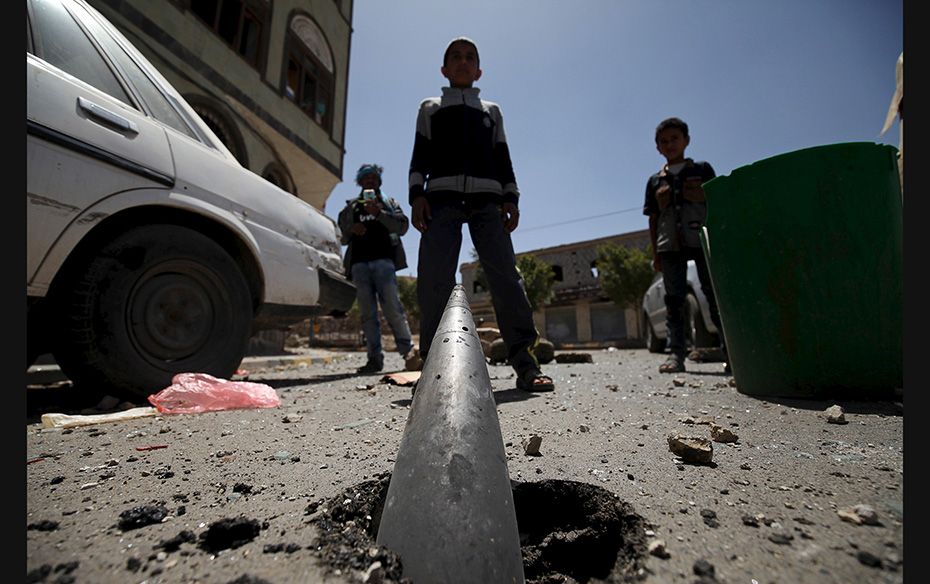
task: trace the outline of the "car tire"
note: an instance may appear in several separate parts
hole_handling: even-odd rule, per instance
[[[161,224],[139,227],[123,233],[104,245],[67,284],[60,306],[62,330],[53,353],[62,370],[77,386],[107,389],[116,394],[143,398],[170,385],[175,374],[185,372],[205,373],[228,379],[236,370],[245,354],[251,331],[253,312],[251,296],[245,277],[234,259],[216,242],[196,230],[174,225]]]
[[[648,315],[644,314],[643,317],[646,324],[646,345],[649,352],[656,353],[663,353],[665,349],[666,344],[664,340],[657,337],[653,327],[649,320]]]
[[[687,308],[688,336],[691,343],[694,348],[714,347],[715,343],[714,335],[708,331],[703,318],[697,298],[694,294],[689,293],[687,296]]]

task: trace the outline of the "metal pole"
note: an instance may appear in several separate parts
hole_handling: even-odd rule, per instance
[[[417,584],[487,584],[524,582],[523,564],[506,456],[486,362],[462,285],[454,286],[422,370],[395,463],[376,541],[400,554],[405,576]]]

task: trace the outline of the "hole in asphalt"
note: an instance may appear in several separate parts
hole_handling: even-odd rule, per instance
[[[642,578],[638,573],[644,564],[647,552],[645,520],[636,513],[631,505],[621,500],[614,494],[596,485],[575,481],[546,480],[538,482],[511,482],[524,566],[526,584],[547,584],[574,580],[582,584],[596,579],[617,582],[635,582]],[[391,474],[384,473],[347,489],[333,498],[311,503],[306,510],[320,533],[312,547],[321,557],[322,564],[332,572],[364,573],[375,562],[381,562],[383,583],[401,582],[403,569],[400,557],[389,549],[375,544]]]

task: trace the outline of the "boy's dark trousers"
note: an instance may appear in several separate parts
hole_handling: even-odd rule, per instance
[[[417,293],[421,313],[420,336],[420,354],[425,359],[446,305],[455,284],[455,278],[462,241],[462,226],[466,224],[488,282],[493,304],[502,338],[508,348],[508,357],[512,366],[518,374],[540,366],[532,351],[539,337],[533,321],[532,311],[521,279],[518,273],[510,235],[505,231],[499,205],[494,202],[463,203],[459,194],[452,202],[431,200],[431,219],[421,236],[418,260]]]
[[[726,347],[718,310],[706,261],[701,248],[682,248],[679,252],[659,252],[665,289],[666,321],[668,336],[668,347],[670,352],[683,360],[686,354],[685,315],[685,304],[688,291],[687,282],[687,260],[694,260],[696,265],[701,288],[707,300],[713,322],[717,329],[723,353],[726,357]]]

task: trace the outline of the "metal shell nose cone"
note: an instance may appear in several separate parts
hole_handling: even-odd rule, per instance
[[[421,374],[396,459],[376,541],[400,554],[406,576],[418,583],[440,582],[456,584],[524,583],[523,566],[512,491],[497,411],[486,363],[463,287],[457,284],[449,298]]]

